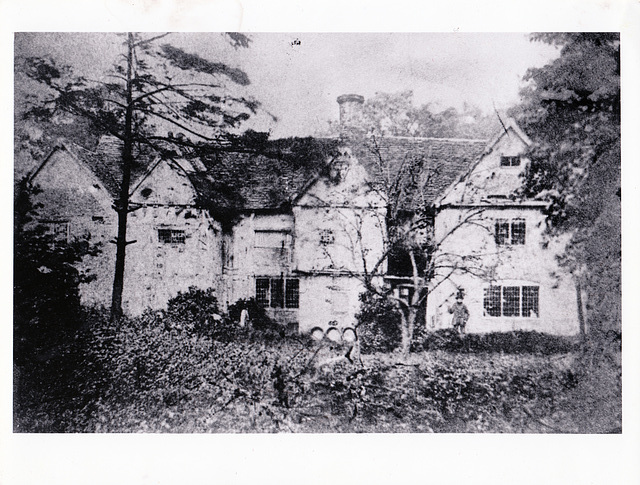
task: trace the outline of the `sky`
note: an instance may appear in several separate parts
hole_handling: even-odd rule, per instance
[[[272,138],[317,135],[326,130],[329,121],[337,121],[338,115],[337,96],[352,93],[370,97],[379,92],[392,93],[409,90],[413,91],[415,104],[431,103],[437,110],[452,106],[460,109],[465,102],[488,112],[495,108],[503,109],[517,102],[523,76],[528,68],[544,65],[558,55],[557,50],[545,44],[530,41],[525,33],[322,33],[252,33],[250,49],[233,49],[219,33],[174,33],[163,40],[214,61],[221,61],[245,71],[251,82],[245,92],[263,104],[263,112],[245,126],[260,131],[270,131]],[[99,79],[117,57],[121,48],[121,38],[111,33],[22,33],[15,36],[15,55],[51,56],[60,62],[72,65],[77,72]]]

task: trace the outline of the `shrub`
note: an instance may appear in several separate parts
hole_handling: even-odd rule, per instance
[[[32,203],[31,197],[40,190],[29,185],[27,180],[23,179],[17,188],[14,204],[14,361],[18,364],[33,363],[34,359],[45,360],[53,353],[60,353],[60,347],[69,344],[81,323],[81,310],[79,288],[80,283],[90,281],[92,277],[79,271],[76,266],[84,256],[98,253],[98,247],[81,238],[70,241],[53,241],[43,226],[36,224],[40,205]]]
[[[229,306],[227,318],[233,322],[239,322],[241,317],[242,310],[247,310],[249,316],[248,327],[244,329],[244,335],[270,340],[284,336],[284,328],[268,316],[264,308],[256,302],[254,298],[249,299],[241,299]]]
[[[420,346],[425,350],[445,350],[455,352],[499,352],[515,354],[520,353],[530,353],[546,355],[574,351],[577,347],[577,341],[572,338],[552,335],[531,331],[497,332],[482,334],[468,334],[461,336],[455,331],[451,329],[444,329],[425,333]]]
[[[401,338],[401,318],[395,306],[388,300],[378,295],[369,292],[365,292],[360,295],[361,306],[360,311],[356,316],[356,324],[362,352],[369,353],[378,351],[383,352],[388,352],[392,351],[400,344]]]
[[[185,292],[180,292],[168,301],[166,311],[161,312],[164,323],[168,328],[186,332],[192,335],[211,337],[216,340],[229,341],[235,339],[239,328],[238,321],[222,317],[214,289],[202,289],[195,287],[191,287]]]

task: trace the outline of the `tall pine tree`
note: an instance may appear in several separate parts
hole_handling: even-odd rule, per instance
[[[147,146],[160,152],[183,146],[192,147],[205,143],[215,147],[227,144],[229,130],[237,127],[255,113],[259,106],[257,102],[244,96],[232,94],[228,88],[232,85],[247,86],[250,78],[243,71],[218,62],[214,62],[165,42],[167,34],[149,36],[133,33],[123,34],[122,52],[105,79],[110,81],[91,80],[75,74],[69,66],[59,66],[54,60],[37,57],[27,58],[23,64],[25,74],[47,88],[47,96],[26,110],[25,116],[51,123],[60,111],[87,119],[98,133],[116,137],[122,142],[119,198],[113,203],[118,216],[117,246],[111,308],[112,319],[117,320],[122,316],[122,308],[127,240],[127,219],[130,211],[129,200],[132,168],[136,162],[135,155],[137,147]],[[242,34],[230,33],[225,36],[234,48],[249,47],[250,39]],[[170,130],[177,130],[186,136],[173,137]]]

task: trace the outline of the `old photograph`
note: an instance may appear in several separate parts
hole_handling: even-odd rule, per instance
[[[622,434],[621,179],[620,34],[615,32],[529,33],[76,33],[18,32],[14,37],[13,433],[485,433]]]

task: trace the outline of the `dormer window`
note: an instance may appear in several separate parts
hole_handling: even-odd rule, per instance
[[[521,162],[520,157],[521,156],[501,156],[500,159],[500,164],[502,167],[506,167],[519,166]]]

